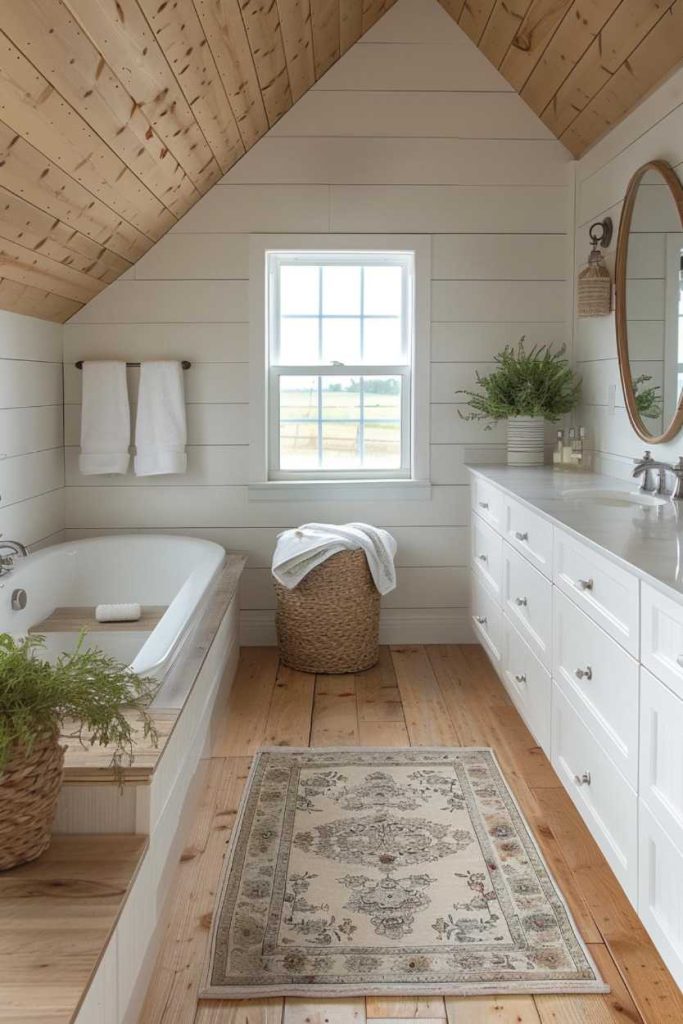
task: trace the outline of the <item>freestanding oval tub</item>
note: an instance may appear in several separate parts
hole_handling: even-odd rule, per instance
[[[88,634],[86,642],[115,656],[137,673],[154,677],[161,683],[200,616],[208,598],[211,587],[225,560],[225,549],[213,542],[182,536],[132,534],[99,537],[58,544],[16,560],[12,572],[0,578],[0,631],[22,636],[31,630],[40,632],[40,626],[56,609],[93,608],[98,604],[131,603],[161,607],[164,611],[153,629],[99,630],[95,627]],[[47,656],[52,657],[73,647],[79,634],[56,630],[46,634]],[[26,591],[27,603],[23,610],[12,610],[12,595],[17,590]],[[159,703],[162,687],[155,703]]]

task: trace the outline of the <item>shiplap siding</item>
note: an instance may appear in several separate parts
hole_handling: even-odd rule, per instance
[[[576,164],[576,226],[575,248],[577,273],[585,261],[589,250],[588,229],[591,223],[610,214],[614,223],[614,239],[605,257],[613,275],[617,232],[624,197],[631,175],[643,164],[656,158],[669,161],[683,181],[683,73],[682,69],[649,97]],[[615,316],[575,320],[574,352],[578,370],[583,378],[583,402],[579,418],[586,424],[595,453],[595,467],[616,476],[629,477],[633,461],[647,446],[633,430],[628,420],[620,382],[617,358]],[[647,360],[658,358],[661,344],[661,306],[652,300],[654,291],[663,285],[655,280],[661,273],[661,239],[640,233],[637,245],[641,255],[629,265],[629,275],[640,280],[640,323],[632,327],[630,338],[639,356],[638,372],[649,372],[659,378],[662,372]],[[680,454],[680,442],[656,446],[656,457],[675,462]],[[662,225],[662,231],[671,223],[671,208],[667,220]]]
[[[451,641],[469,639],[467,574],[469,503],[465,458],[499,459],[505,440],[504,427],[488,431],[458,418],[456,388],[472,384],[476,367],[485,367],[500,348],[526,334],[531,341],[567,341],[569,304],[570,157],[435,0],[401,0],[190,212],[125,275],[79,312],[65,328],[66,519],[69,537],[123,530],[175,530],[206,537],[249,555],[242,593],[243,638],[247,643],[273,640],[273,596],[268,569],[277,531],[308,521],[372,521],[393,531],[398,539],[398,589],[384,602],[383,638],[394,641]],[[431,496],[429,500],[369,501],[249,501],[249,388],[249,235],[331,233],[418,234],[432,236],[431,335]],[[77,466],[81,378],[72,363],[85,358],[190,358],[194,364],[187,374],[189,461],[187,476],[150,479],[80,477]]]
[[[0,310],[0,535],[32,545],[60,540],[64,527],[64,481],[62,351],[62,325]]]

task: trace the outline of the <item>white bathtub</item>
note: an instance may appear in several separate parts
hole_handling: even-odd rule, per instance
[[[212,542],[181,536],[151,535],[123,535],[81,540],[52,546],[15,561],[15,570],[0,579],[0,632],[22,635],[45,619],[58,607],[81,606],[93,607],[101,603],[135,602],[144,605],[168,606],[153,631],[89,632],[88,643],[112,654],[140,674],[155,677],[162,684],[183,645],[192,632],[206,603],[211,586],[225,559],[225,549]],[[55,632],[47,635],[49,657],[73,647],[75,634]],[[27,592],[27,604],[24,610],[12,611],[11,596],[18,588]],[[162,686],[154,704],[164,704]]]

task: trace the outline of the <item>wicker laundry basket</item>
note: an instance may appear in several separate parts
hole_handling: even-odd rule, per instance
[[[314,569],[293,589],[289,590],[274,579],[277,602],[276,624],[281,661],[287,666],[303,672],[332,674],[353,673],[372,667],[379,660],[379,629],[380,595],[375,586],[363,550],[340,551]]]
[[[0,773],[0,870],[5,870],[35,859],[45,851],[50,843],[52,826],[62,781],[64,749],[60,744],[57,729],[35,741],[29,752],[22,748],[14,748]]]

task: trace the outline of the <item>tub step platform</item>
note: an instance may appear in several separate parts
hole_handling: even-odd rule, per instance
[[[56,608],[46,619],[30,628],[28,633],[35,634],[78,632],[84,628],[90,632],[128,631],[151,632],[156,626],[166,611],[168,606],[146,606],[142,608],[141,618],[134,621],[122,621],[103,623],[96,620],[94,607],[65,606]]]
[[[30,1024],[68,1024],[75,1019],[78,1005],[107,946],[145,851],[147,840],[144,835],[54,836],[49,850],[35,861],[0,874],[0,1020]]]

